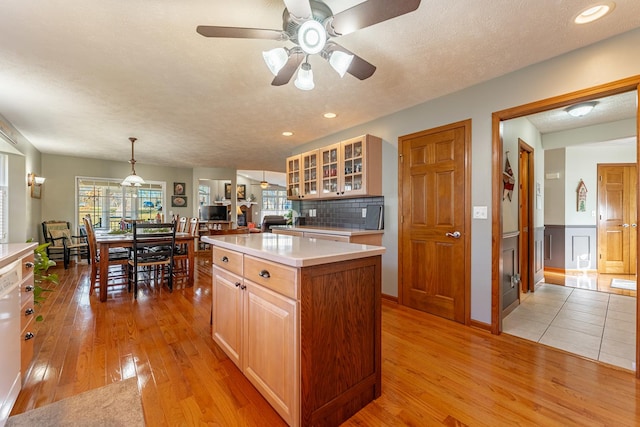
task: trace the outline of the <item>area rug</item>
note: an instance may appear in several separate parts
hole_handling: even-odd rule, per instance
[[[611,288],[623,289],[632,290],[637,290],[637,285],[636,281],[621,279],[613,278],[611,284]]]
[[[6,423],[6,427],[61,426],[107,426],[111,427],[122,426],[145,426],[140,395],[138,391],[137,378],[131,378],[126,380],[95,389],[10,417]]]

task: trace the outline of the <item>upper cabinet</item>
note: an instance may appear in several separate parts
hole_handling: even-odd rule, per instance
[[[287,159],[287,165],[294,164],[297,157],[297,162],[304,165],[304,177],[318,177],[304,184],[304,189],[313,188],[313,192],[303,195],[300,186],[298,194],[303,197],[297,197],[289,192],[289,198],[299,199],[313,197],[327,199],[382,195],[381,169],[382,165],[382,142],[380,138],[370,135],[364,135],[321,148],[313,152],[316,160],[312,161],[309,157],[305,158],[309,153],[291,157]],[[294,175],[290,174],[287,168],[287,179],[295,179]],[[306,165],[313,165],[312,170],[307,173]],[[288,189],[293,185],[295,181],[288,181]]]
[[[289,199],[310,199],[319,197],[318,170],[319,163],[318,154],[318,150],[314,150],[309,152],[287,158],[287,168],[286,172],[287,182],[287,195]]]

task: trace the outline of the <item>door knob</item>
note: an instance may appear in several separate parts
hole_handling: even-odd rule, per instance
[[[636,223],[632,223],[631,226],[633,227],[637,227],[637,224]]]
[[[623,228],[628,228],[629,226],[630,225],[625,223],[623,224],[622,225]]]
[[[461,234],[459,231],[455,231],[452,233],[448,232],[447,231],[446,236],[455,238],[456,239],[460,238]]]

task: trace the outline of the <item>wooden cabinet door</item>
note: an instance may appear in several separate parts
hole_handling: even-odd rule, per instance
[[[340,182],[339,169],[340,171],[340,156],[341,148],[340,143],[321,148],[319,151],[321,180],[320,190],[321,192],[321,196],[326,198],[339,196]]]
[[[298,400],[297,359],[298,344],[296,323],[297,305],[295,300],[283,296],[248,280],[245,280],[246,288],[244,293],[245,301],[244,314],[243,353],[242,357],[244,374],[269,402],[289,425],[297,425]]]
[[[318,173],[319,162],[318,155],[318,149],[310,152],[304,153],[301,156],[301,165],[302,169],[301,174],[301,197],[307,199],[317,198],[319,194]]]
[[[242,278],[223,269],[217,266],[213,266],[213,280],[212,299],[213,307],[212,330],[212,336],[214,340],[237,366],[241,369],[240,357],[242,350],[242,314],[243,306],[242,301],[243,293],[241,287],[244,286]]]
[[[300,155],[296,155],[287,158],[286,172],[287,197],[290,199],[298,199],[301,194],[300,190],[301,172],[301,159]]]
[[[366,137],[359,137],[341,143],[341,148],[340,185],[340,196],[347,196],[362,195],[366,194],[366,181],[365,177],[366,161]]]

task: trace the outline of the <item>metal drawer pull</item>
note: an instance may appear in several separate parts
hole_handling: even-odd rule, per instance
[[[263,270],[259,272],[259,276],[266,279],[269,278],[270,278],[270,274],[267,270]]]
[[[240,282],[236,282],[235,285],[235,287],[240,287],[241,285],[241,283]]]
[[[33,262],[29,261],[25,263],[25,267],[28,269],[29,269],[33,268],[35,264]]]
[[[34,309],[33,308],[29,308],[25,310],[25,316],[28,316],[33,314],[34,313]]]
[[[241,285],[240,288],[241,290],[245,290],[246,289],[246,285]]]
[[[228,263],[229,260],[227,256],[223,256],[221,259],[222,262]]]
[[[27,341],[34,338],[36,336],[31,332],[27,332],[25,335],[24,340]]]
[[[34,286],[30,285],[27,285],[25,288],[25,292],[32,292],[34,290]]]

